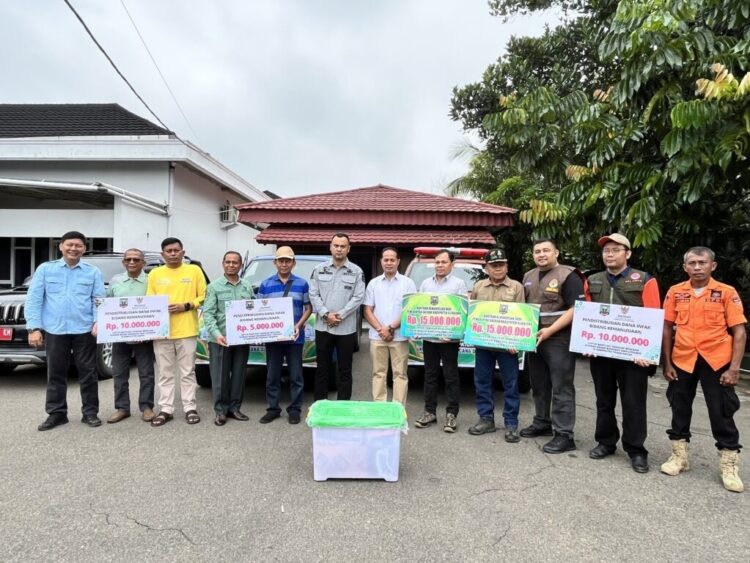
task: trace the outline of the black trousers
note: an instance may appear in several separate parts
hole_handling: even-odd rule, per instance
[[[316,331],[315,340],[316,344],[317,366],[314,388],[314,400],[328,399],[328,387],[329,379],[333,374],[333,354],[335,349],[338,363],[337,394],[337,400],[350,400],[352,392],[352,368],[354,348],[356,343],[357,333],[335,335],[325,331]]]
[[[618,388],[620,392],[622,416],[622,448],[631,456],[648,454],[644,444],[647,434],[647,397],[649,368],[641,367],[630,361],[599,357],[590,358],[590,366],[595,388],[597,413],[595,439],[600,444],[615,447],[620,437],[615,411],[617,402]]]
[[[70,363],[71,351],[78,371],[83,415],[97,415],[99,410],[98,385],[98,378],[96,364],[96,338],[89,333],[79,334],[66,334],[60,335],[45,333],[44,337],[47,361],[47,385],[45,410],[49,414],[67,414],[67,376]]]
[[[692,415],[692,406],[696,393],[698,382],[700,382],[707,406],[712,433],[718,449],[740,450],[739,433],[732,416],[740,409],[740,402],[733,387],[724,386],[719,383],[720,376],[727,369],[728,365],[714,371],[703,358],[699,355],[692,373],[686,372],[676,367],[678,379],[669,383],[667,397],[672,410],[672,428],[667,430],[670,440],[691,440],[690,426]]]
[[[112,349],[112,361],[114,376],[115,409],[130,412],[131,408],[129,389],[130,365],[131,354],[135,356],[139,379],[139,408],[141,412],[154,407],[154,388],[155,384],[154,371],[155,359],[152,342],[143,342],[141,343],[114,343]]]
[[[442,373],[445,381],[446,405],[446,413],[458,414],[460,399],[460,384],[458,368],[458,357],[460,342],[448,342],[442,343],[429,342],[425,340],[423,344],[424,368],[424,389],[425,411],[436,414],[437,406],[438,389],[442,363]]]
[[[249,345],[222,346],[214,342],[209,342],[209,366],[212,383],[212,391],[214,402],[214,409],[216,414],[226,414],[240,410],[243,401],[247,364],[249,353]]]
[[[552,428],[556,433],[573,438],[576,412],[574,379],[576,357],[569,350],[569,338],[555,336],[542,342],[537,348],[536,352],[527,354],[530,380],[535,409],[535,414],[532,425],[538,428]]]

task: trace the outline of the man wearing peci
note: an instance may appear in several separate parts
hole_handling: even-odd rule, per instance
[[[99,417],[98,378],[96,366],[96,299],[105,297],[105,289],[100,269],[80,260],[87,247],[83,233],[71,230],[62,236],[59,246],[62,258],[44,263],[35,271],[28,294],[25,307],[29,344],[38,348],[45,347],[47,363],[46,419],[37,429],[44,432],[67,422],[67,378],[71,352],[78,371],[82,406],[82,422],[90,427],[97,427],[101,425]]]
[[[518,418],[520,406],[520,396],[518,386],[519,363],[516,350],[502,350],[476,347],[474,377],[476,400],[479,421],[467,431],[473,435],[479,435],[495,431],[494,412],[494,374],[495,364],[499,365],[503,386],[504,407],[503,414],[505,431],[504,438],[507,443],[516,443],[520,441],[518,426]],[[470,293],[471,300],[517,303],[524,303],[524,291],[521,283],[508,277],[508,262],[504,250],[499,248],[490,250],[486,259],[485,268],[488,278],[477,282]]]
[[[672,412],[671,428],[667,430],[672,446],[672,456],[660,467],[663,473],[674,476],[688,469],[688,444],[691,438],[692,406],[699,381],[708,411],[711,429],[720,457],[720,471],[724,487],[731,492],[744,492],[744,485],[739,475],[739,433],[733,417],[740,407],[740,401],[735,391],[739,378],[739,370],[746,343],[746,321],[741,300],[735,289],[714,279],[712,273],[716,268],[715,254],[711,249],[699,246],[688,249],[684,256],[683,267],[689,279],[670,288],[664,302],[665,317],[662,344],[664,377],[669,381],[667,396]]]
[[[150,422],[154,417],[154,365],[155,361],[152,341],[119,343],[112,344],[112,362],[114,374],[114,392],[115,412],[108,418],[107,423],[116,423],[129,417],[131,407],[129,389],[130,366],[131,356],[135,357],[139,378],[139,407],[143,421]],[[122,262],[126,272],[114,276],[110,282],[107,291],[107,297],[134,297],[147,295],[147,275],[143,270],[145,263],[144,253],[138,249],[132,248],[125,251]]]
[[[589,457],[598,460],[614,454],[620,434],[615,413],[618,389],[620,394],[622,415],[622,446],[630,459],[632,469],[639,474],[649,472],[648,453],[644,445],[647,434],[647,408],[648,378],[652,368],[646,360],[627,361],[603,357],[590,357],[590,367],[595,388],[597,412],[595,435],[597,446],[590,451]],[[602,249],[602,257],[606,270],[591,275],[588,279],[588,293],[592,302],[615,304],[659,309],[661,304],[657,280],[648,273],[632,268],[628,262],[631,256],[631,242],[619,232],[598,239],[598,244]]]
[[[357,312],[362,302],[365,291],[364,277],[361,268],[349,261],[347,257],[350,250],[350,243],[348,235],[344,233],[336,233],[330,243],[331,259],[316,266],[312,271],[309,285],[311,302],[316,315],[315,328],[317,356],[317,368],[315,378],[314,399],[319,400],[328,398],[328,382],[332,374],[334,348],[337,355],[339,374],[337,399],[342,400],[350,400],[352,390],[352,370],[353,354],[360,329]]]
[[[209,357],[215,415],[214,424],[220,427],[227,423],[227,416],[240,421],[248,421],[248,416],[241,412],[245,383],[246,370],[249,352],[249,344],[229,345],[226,338],[226,308],[231,301],[242,300],[250,300],[254,298],[253,291],[249,283],[241,279],[239,273],[242,267],[242,257],[237,251],[229,251],[224,254],[222,261],[223,275],[208,285],[203,309],[204,325],[209,337]]]
[[[527,355],[535,413],[532,424],[519,432],[521,437],[554,436],[543,448],[544,453],[557,454],[576,449],[574,438],[575,414],[575,389],[574,385],[575,355],[569,351],[570,339],[570,328],[573,317],[575,300],[585,300],[584,282],[581,275],[574,267],[559,264],[559,250],[555,241],[551,239],[538,239],[533,244],[532,254],[536,267],[525,274],[523,280],[526,302],[540,305],[540,317],[536,352]]]
[[[305,340],[305,325],[312,312],[308,282],[292,273],[296,263],[295,255],[291,247],[284,246],[277,249],[274,260],[277,273],[262,281],[258,290],[258,296],[262,298],[270,298],[291,297],[293,306],[294,338],[290,341],[269,343],[265,344],[267,369],[266,389],[267,411],[260,419],[260,423],[267,424],[280,417],[281,409],[279,405],[281,386],[281,373],[285,358],[289,370],[291,401],[287,409],[289,424],[298,424],[301,419],[304,386],[303,363],[303,351]]]
[[[366,289],[364,305],[364,315],[369,324],[370,353],[373,368],[372,393],[373,401],[387,401],[387,372],[390,364],[393,375],[393,400],[405,405],[408,391],[408,339],[402,336],[400,330],[403,296],[417,291],[413,280],[399,273],[398,269],[400,261],[397,250],[390,246],[381,251],[381,266],[384,273],[370,281]]]
[[[447,433],[454,433],[457,429],[457,419],[460,401],[460,384],[458,368],[459,341],[444,339],[424,339],[423,344],[424,370],[424,396],[425,404],[424,411],[415,421],[416,428],[423,428],[437,422],[437,411],[438,389],[442,363],[442,372],[445,382],[446,404],[446,415],[442,430]],[[464,280],[452,274],[455,257],[448,249],[442,249],[434,257],[435,274],[421,282],[419,293],[456,294],[466,296],[468,292]]]

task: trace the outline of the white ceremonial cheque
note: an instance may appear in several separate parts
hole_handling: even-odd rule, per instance
[[[658,364],[660,359],[664,313],[662,309],[640,307],[616,304],[576,301],[571,332],[570,351],[597,356],[626,360],[644,359],[653,364]]]
[[[103,298],[97,300],[97,343],[136,342],[168,338],[169,332],[168,296],[163,295],[159,296],[136,296]]]
[[[228,302],[226,312],[226,337],[228,345],[257,344],[271,342],[292,340],[294,336],[293,304],[292,297],[281,297],[277,298],[262,298],[251,300],[238,300]]]

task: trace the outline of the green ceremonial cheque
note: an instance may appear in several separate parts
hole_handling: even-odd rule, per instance
[[[401,325],[401,333],[408,338],[441,339],[462,340],[465,331],[468,308],[468,298],[462,295],[427,293],[415,293],[405,295],[402,302],[403,306]]]
[[[487,348],[524,351],[535,352],[539,317],[539,305],[508,302],[486,301],[472,301],[469,307],[464,343]]]

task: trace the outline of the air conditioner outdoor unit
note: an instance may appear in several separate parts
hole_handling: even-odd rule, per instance
[[[220,207],[220,221],[223,223],[235,223],[237,220],[237,211],[231,205],[227,204]]]

